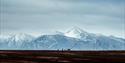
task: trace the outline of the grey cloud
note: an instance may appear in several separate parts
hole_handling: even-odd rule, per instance
[[[118,31],[119,32],[125,30],[123,29],[124,27],[124,5],[125,1],[121,0],[100,0],[0,0],[2,3],[0,6],[0,12],[1,22],[4,23],[4,26],[2,26],[2,29],[5,29],[11,32],[16,31],[14,32],[24,31],[28,31],[37,32],[48,31],[48,32],[51,30],[66,29],[64,28],[75,26],[73,25],[79,26],[82,28],[84,28],[90,31],[94,30],[95,31],[99,31],[103,33],[107,33],[109,31],[114,32],[114,33]],[[118,33],[115,35],[122,35],[122,33]],[[100,30],[98,29],[104,29],[102,32],[102,30]],[[106,30],[108,31],[104,31]],[[112,34],[111,32],[110,34]]]

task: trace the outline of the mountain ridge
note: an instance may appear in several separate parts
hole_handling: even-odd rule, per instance
[[[56,33],[58,34],[48,35],[42,35],[38,37],[34,37],[30,35],[26,34],[21,34],[13,35],[6,39],[2,39],[2,37],[0,37],[0,47],[1,47],[0,49],[24,49],[28,50],[26,49],[41,50],[49,50],[66,49],[81,50],[125,50],[125,39],[118,38],[113,36],[110,36],[98,35],[91,33],[89,33],[77,27],[73,28],[69,30],[70,31],[64,33],[60,32]]]

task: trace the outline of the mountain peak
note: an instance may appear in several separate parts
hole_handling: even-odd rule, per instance
[[[67,33],[66,31],[65,36],[77,38],[81,38],[81,34],[86,33],[88,33],[84,31],[80,28],[78,27],[75,27],[71,28]]]
[[[68,32],[80,33],[84,32],[81,28],[77,27],[72,27],[74,28],[71,28]]]

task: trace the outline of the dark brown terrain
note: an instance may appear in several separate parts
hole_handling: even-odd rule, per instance
[[[97,62],[106,62],[104,63],[108,62],[106,63],[117,62],[121,62],[125,63],[125,51],[72,51],[68,50],[70,51],[66,50],[65,51],[59,50],[0,50],[0,63],[58,63],[56,62],[61,63],[74,63],[78,62],[76,63],[90,62],[92,63]]]

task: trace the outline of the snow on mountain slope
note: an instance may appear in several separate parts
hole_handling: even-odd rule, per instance
[[[32,49],[37,50],[43,50],[47,49],[48,50],[57,49],[55,50],[60,49],[64,49],[81,50],[125,50],[125,39],[121,38],[119,38],[111,36],[98,35],[86,32],[81,29],[77,27],[74,27],[67,32],[66,33],[58,32],[52,35],[42,35],[36,38],[33,37],[33,36],[26,34],[21,34],[23,33],[19,34],[11,35],[7,37],[0,36],[0,49],[27,49],[25,50],[29,49],[34,50]]]
[[[29,46],[31,46],[32,49],[48,49],[46,50],[53,49],[57,49],[55,50],[60,49],[66,49],[81,50],[124,50],[125,48],[124,46],[125,44],[117,41],[105,36],[97,36],[99,37],[95,38],[96,42],[90,41],[84,41],[80,39],[69,37],[61,35],[44,35],[42,36],[41,36],[35,40],[33,41],[32,42]]]
[[[74,38],[81,39],[84,41],[91,41],[95,42],[95,34],[89,33],[85,31],[84,31],[81,29],[77,27],[73,27],[73,28],[68,31],[69,32],[64,33],[65,36]]]
[[[77,38],[82,38],[84,34],[85,37],[87,34],[87,32],[86,32],[81,29],[77,27],[73,27],[73,28],[69,30],[69,31],[65,33],[65,36]]]
[[[12,35],[10,39],[12,39],[9,41],[20,42],[25,42],[23,41],[27,42],[25,41],[30,42],[33,38],[33,36],[27,34],[21,33],[17,34]]]
[[[7,47],[8,42],[10,41],[8,39],[12,36],[6,35],[4,35],[0,34],[0,48],[4,49],[2,48]]]
[[[96,45],[97,49],[108,50],[125,50],[125,43],[120,41],[118,41],[114,38],[113,40],[111,37],[103,36],[98,36],[96,40]]]
[[[11,34],[7,36],[10,36],[5,38],[7,39],[2,39],[5,37],[1,37],[0,42],[1,42],[0,47],[4,46],[2,47],[7,48],[14,48],[23,47],[21,46],[27,42],[31,42],[34,38],[33,36],[23,33],[18,33],[20,34]],[[2,35],[1,34],[1,36],[2,36]]]
[[[121,38],[118,38],[114,36],[109,36],[110,38],[115,40],[121,42],[125,43],[125,39]]]
[[[3,40],[4,39],[17,42],[27,41],[31,41],[33,37],[34,36],[32,36],[28,34],[22,33],[18,33],[20,34],[16,34],[4,35],[0,35],[0,39]]]
[[[41,36],[32,42],[32,44],[35,46],[32,46],[38,49],[40,48],[47,49],[67,49],[71,48],[79,41],[81,40],[77,39],[76,39],[68,37],[61,35],[45,35]]]
[[[8,40],[8,38],[12,37],[8,35],[2,35],[1,33],[0,38],[0,42],[4,42]]]

